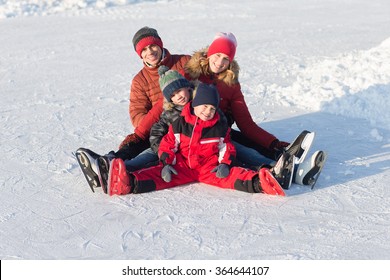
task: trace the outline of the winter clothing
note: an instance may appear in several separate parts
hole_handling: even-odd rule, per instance
[[[228,32],[228,33],[219,32],[215,37],[208,49],[207,56],[208,57],[214,54],[218,53],[222,53],[228,56],[231,62],[234,58],[236,52],[237,42],[237,41],[235,37],[232,33]]]
[[[225,178],[229,175],[230,171],[230,169],[229,165],[222,163],[221,163],[212,170],[210,171],[212,172],[216,172],[216,176],[219,178]]]
[[[219,107],[221,108],[231,125],[235,122],[245,138],[248,138],[254,142],[258,148],[259,145],[268,149],[273,141],[278,139],[275,136],[264,130],[255,123],[252,118],[244,99],[238,79],[239,69],[238,63],[234,60],[232,60],[227,70],[217,75],[209,72],[207,56],[208,48],[195,52],[194,54],[185,66],[186,78],[190,80],[198,80],[207,84],[214,84],[217,88],[220,95],[220,103]]]
[[[156,30],[152,28],[145,26],[136,32],[132,40],[134,48],[137,54],[141,57],[142,50],[146,47],[150,45],[156,45],[163,49],[163,43]]]
[[[121,143],[119,147],[119,149],[123,149],[125,146],[135,144],[143,140],[135,133],[133,133],[126,136],[126,137]]]
[[[220,100],[220,98],[217,89],[213,86],[208,85],[203,83],[200,83],[197,87],[195,92],[195,96],[193,100],[192,105],[194,107],[201,105],[206,105],[206,104],[214,106],[216,108],[218,108]]]
[[[163,110],[163,95],[160,89],[159,80],[158,68],[150,68],[145,65],[141,71],[135,76],[132,82],[130,93],[130,98],[129,111],[132,124],[135,128],[135,133],[144,140],[148,138],[150,130],[153,124],[158,121]],[[179,72],[183,72],[184,65],[189,60],[190,56],[186,55],[171,55],[168,50],[164,49],[165,58],[164,56],[159,65],[164,65]]]
[[[158,72],[160,77],[159,80],[160,88],[166,100],[171,101],[171,98],[174,92],[182,88],[190,88],[191,86],[190,82],[185,78],[178,72],[174,70],[171,70],[167,67],[163,65],[158,68]]]
[[[230,176],[224,179],[216,177],[217,174],[210,172],[221,163],[230,165],[235,155],[234,147],[229,140],[229,128],[226,122],[219,122],[220,115],[216,112],[214,118],[208,121],[202,121],[192,113],[191,104],[187,104],[183,109],[182,115],[170,126],[168,134],[162,139],[159,150],[159,158],[165,164],[150,168],[145,172],[141,170],[133,173],[136,185],[133,191],[139,193],[147,191],[164,189],[196,181],[198,181],[226,188],[244,190],[252,192],[259,191],[259,185],[256,189],[253,185],[253,177],[257,177],[257,172],[247,170],[242,168],[234,167],[231,169]],[[161,177],[161,172],[164,166],[171,165],[179,175],[171,175],[171,182],[165,182]],[[163,174],[166,179],[167,175]]]
[[[229,128],[226,122],[219,122],[219,115],[217,111],[212,120],[204,121],[193,115],[191,104],[186,104],[183,109],[182,115],[170,125],[168,134],[161,141],[159,152],[159,157],[162,163],[157,166],[144,169],[129,174],[123,168],[124,163],[119,159],[115,159],[117,168],[110,170],[110,183],[109,194],[142,193],[169,188],[197,181],[223,188],[234,189],[247,192],[262,192],[283,195],[285,194],[267,168],[259,173],[239,167],[232,167],[227,177],[223,178],[225,171],[218,176],[212,171],[219,166],[229,166],[235,154],[234,148],[229,139]]]
[[[164,110],[158,122],[154,123],[150,131],[150,135],[149,139],[151,148],[157,155],[161,139],[165,136],[168,131],[169,125],[174,122],[178,118],[179,118],[182,112],[183,106],[176,105],[171,102],[164,100],[163,106]]]

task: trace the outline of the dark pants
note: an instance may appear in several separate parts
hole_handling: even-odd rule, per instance
[[[149,140],[142,140],[136,143],[131,143],[125,146],[121,149],[119,150],[115,153],[115,157],[120,158],[125,161],[126,160],[132,159],[137,156],[142,152],[147,149],[150,148],[150,144]]]
[[[247,138],[242,132],[232,129],[231,130],[231,138],[232,140],[241,144],[247,147],[251,148],[255,150],[266,157],[272,159],[272,160],[276,160],[279,155],[276,155],[275,152],[265,147],[261,146],[253,141]]]

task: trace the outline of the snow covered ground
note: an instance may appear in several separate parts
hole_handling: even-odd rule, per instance
[[[70,0],[20,1],[2,0],[0,4],[0,123],[1,185],[0,208],[0,259],[13,260],[98,260],[102,259],[173,260],[238,260],[390,260],[390,3],[386,0],[371,1],[361,0],[288,0],[230,1],[217,0],[105,1]],[[131,45],[132,34],[145,25],[157,28],[166,46],[172,53],[190,53],[209,44],[217,31],[232,31],[238,39],[237,60],[241,67],[240,79],[246,100],[256,122],[283,140],[290,141],[303,129],[317,131],[314,149],[325,149],[329,154],[328,161],[314,191],[294,184],[285,198],[223,190],[202,184],[192,184],[160,192],[114,197],[91,192],[80,171],[73,153],[80,146],[104,153],[116,148],[124,136],[133,131],[128,114],[128,98],[131,79],[142,66]]]

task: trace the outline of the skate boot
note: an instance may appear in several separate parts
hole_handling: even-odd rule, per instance
[[[99,172],[98,161],[100,155],[95,153],[92,151],[88,149],[83,148],[79,148],[76,152],[76,158],[83,173],[93,193],[95,188],[101,187],[101,184],[98,176]]]
[[[108,179],[107,192],[110,196],[115,195],[123,195],[131,193],[130,177],[127,172],[125,164],[123,160],[119,158],[117,158],[112,160],[110,164],[109,175]]]
[[[303,130],[298,136],[287,148],[286,146],[286,153],[287,151],[290,155],[294,155],[296,157],[295,162],[297,164],[303,162],[314,140],[315,136],[315,132],[310,132],[306,130]]]
[[[313,189],[316,183],[325,163],[327,158],[327,154],[323,151],[316,151],[310,158],[296,166],[296,170],[294,175],[294,182],[298,184],[311,186],[311,189]]]
[[[114,152],[111,152],[107,154],[98,158],[98,175],[99,181],[104,193],[107,193],[107,189],[108,181],[110,166],[111,161],[115,158],[115,156]]]
[[[259,171],[259,191],[266,194],[273,195],[285,196],[283,189],[268,168],[261,168]]]
[[[290,153],[284,152],[279,158],[274,167],[273,166],[270,170],[273,175],[283,189],[289,189],[291,185],[294,171],[295,161],[295,156],[288,154]]]

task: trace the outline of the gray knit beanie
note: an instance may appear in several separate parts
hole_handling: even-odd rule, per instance
[[[159,35],[158,34],[156,29],[145,26],[136,32],[132,40],[134,48],[138,55],[141,57],[142,50],[149,45],[153,44],[159,46],[162,50],[163,48],[163,43]]]

